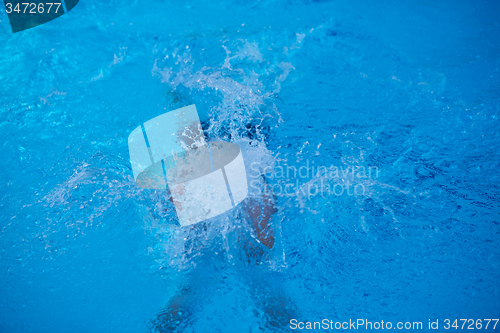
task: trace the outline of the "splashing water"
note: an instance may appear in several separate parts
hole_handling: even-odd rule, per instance
[[[302,320],[366,318],[373,321],[426,321],[430,318],[497,318],[500,247],[495,240],[499,232],[498,101],[498,6],[488,2],[442,2],[430,5],[384,1],[375,3],[289,0],[153,3],[87,0],[60,19],[20,34],[1,34],[0,73],[0,127],[3,136],[0,205],[0,332],[139,332],[160,330],[176,308],[184,332],[274,332],[284,328],[290,315]],[[257,199],[265,192],[274,194],[278,211],[272,218],[276,238],[273,250],[263,250],[242,207],[190,228],[180,228],[167,192],[141,189],[134,184],[127,148],[127,135],[141,123],[158,115],[191,104],[196,104],[209,141],[231,141],[242,147],[252,196]]]

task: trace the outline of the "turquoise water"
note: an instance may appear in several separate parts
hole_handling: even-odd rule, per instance
[[[467,318],[500,318],[499,178],[500,46],[500,6],[495,1],[424,1],[403,3],[399,1],[183,1],[81,1],[71,12],[49,23],[12,35],[4,10],[0,11],[0,128],[2,135],[0,189],[0,332],[136,332],[167,331],[164,315],[176,300],[182,299],[179,332],[290,332],[289,321],[354,320],[405,322]],[[258,261],[248,258],[241,240],[246,237],[256,249],[259,245],[238,209],[193,228],[177,228],[174,210],[164,192],[143,190],[134,185],[126,138],[134,128],[155,116],[191,104],[196,104],[210,140],[234,141],[242,147],[250,176],[252,162],[263,169],[269,187],[275,193],[278,212],[272,217],[276,245]],[[348,173],[355,168],[375,171],[365,178]]]

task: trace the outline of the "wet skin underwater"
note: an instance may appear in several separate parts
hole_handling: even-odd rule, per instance
[[[456,1],[221,0],[151,1],[97,0],[63,1],[58,12],[44,1],[29,1],[25,14],[22,2],[5,0],[0,9],[0,230],[0,333],[119,332],[282,332],[356,330],[370,332],[385,329],[408,331],[498,331],[500,314],[500,42],[500,1]]]

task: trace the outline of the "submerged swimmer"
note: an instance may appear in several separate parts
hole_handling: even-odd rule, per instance
[[[242,259],[247,265],[261,264],[263,260],[275,246],[275,229],[272,221],[277,212],[275,196],[268,190],[264,175],[252,179],[254,187],[256,183],[262,188],[256,193],[249,191],[248,197],[242,202],[239,208],[235,223],[244,222],[246,232],[237,233],[238,243],[244,254]],[[198,304],[204,300],[203,292],[198,291],[196,286],[207,277],[202,268],[192,270],[187,278],[187,282],[169,302],[165,309],[159,313],[156,319],[151,322],[151,331],[156,332],[170,332],[181,331],[189,325],[191,319],[191,315]],[[246,284],[250,285],[251,297],[257,302],[256,306],[262,308],[267,322],[265,326],[276,329],[289,321],[292,317],[293,309],[286,309],[289,303],[277,287],[270,287],[265,281],[267,276],[245,277]],[[248,164],[252,150],[257,150],[250,145],[251,139],[257,130],[257,126],[249,126],[248,139],[243,139],[240,143],[245,154],[245,160]],[[209,222],[185,227],[196,232],[206,232]],[[204,245],[190,248],[191,252],[201,251]],[[263,148],[269,154],[265,148],[259,147],[258,155],[262,155]],[[184,240],[189,243],[190,234]],[[170,198],[171,202],[175,203],[174,199]],[[215,281],[210,283],[225,283]]]

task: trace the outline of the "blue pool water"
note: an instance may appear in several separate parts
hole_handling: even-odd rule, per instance
[[[0,332],[166,332],[162,317],[176,298],[183,298],[179,332],[288,332],[290,317],[303,321],[365,319],[373,321],[407,322],[464,318],[500,318],[500,155],[500,4],[495,1],[335,1],[321,0],[203,1],[160,1],[82,0],[70,13],[39,27],[12,35],[5,12],[0,10],[0,169]],[[194,228],[177,228],[173,209],[163,192],[143,190],[134,184],[126,139],[133,129],[156,115],[195,103],[201,116],[210,126],[205,133],[212,140],[234,141],[247,150],[245,159],[264,167],[269,188],[275,190],[277,211],[272,221],[276,238],[275,246],[257,262],[248,258],[241,243],[242,234],[252,238],[248,223],[233,211]],[[376,170],[370,177],[356,177],[343,172],[351,168]],[[305,170],[302,175],[278,173],[282,166]],[[349,185],[356,195],[330,191]],[[325,171],[320,166],[339,168],[340,177]]]

